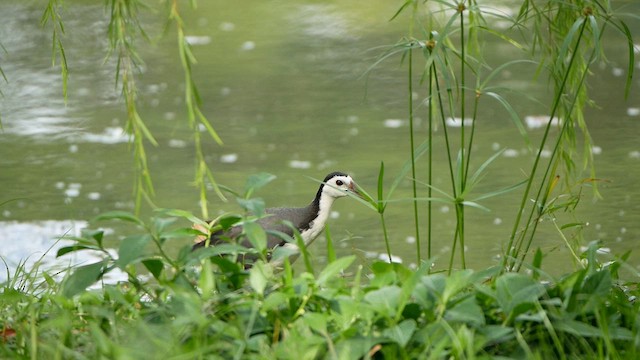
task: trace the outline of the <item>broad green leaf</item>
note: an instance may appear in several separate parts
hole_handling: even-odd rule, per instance
[[[269,294],[262,303],[261,310],[266,312],[270,311],[275,310],[282,306],[287,306],[288,304],[289,295],[279,291],[274,291]]]
[[[395,326],[385,329],[382,333],[383,336],[395,342],[399,345],[404,348],[408,343],[413,335],[417,327],[416,323],[413,319],[409,319],[402,322]]]
[[[250,198],[255,191],[263,187],[275,179],[277,179],[275,175],[263,172],[263,173],[254,174],[249,176],[245,184],[245,198]]]
[[[506,273],[497,279],[495,283],[496,289],[496,298],[504,313],[508,314],[512,318],[519,314],[514,312],[523,305],[530,305],[536,302],[541,295],[545,293],[545,288],[539,283],[534,280],[529,276],[517,273]]]
[[[322,334],[327,334],[327,315],[323,313],[308,312],[302,317],[302,321],[312,329]]]
[[[438,273],[440,274],[433,274],[423,277],[413,293],[413,295],[423,307],[430,308],[441,298],[445,288],[447,279],[444,274]]]
[[[146,246],[151,241],[151,237],[148,235],[139,235],[127,237],[121,241],[120,246],[118,252],[118,259],[115,264],[122,269],[139,259],[143,256]]]
[[[273,277],[273,270],[271,266],[267,264],[262,261],[256,261],[251,268],[249,272],[249,281],[252,288],[255,292],[261,295],[264,295],[264,291],[267,285],[269,280]]]
[[[567,332],[580,337],[603,337],[604,335],[601,329],[585,323],[574,320],[568,319],[563,319],[563,320],[554,322],[553,327],[555,330],[560,331]]]
[[[397,312],[399,298],[402,291],[400,287],[393,285],[394,286],[389,286],[379,289],[371,291],[365,294],[364,299],[367,302],[378,312],[383,315],[389,317],[394,317]]]
[[[162,261],[158,259],[147,259],[142,261],[142,263],[149,272],[153,275],[155,279],[159,278],[164,268],[164,265]]]
[[[257,251],[261,252],[266,249],[267,245],[267,235],[265,231],[258,223],[254,222],[247,222],[243,224],[243,230],[247,238],[252,245]]]
[[[340,258],[330,263],[322,270],[318,276],[317,281],[318,286],[323,286],[332,279],[353,263],[355,259],[355,255],[351,255],[346,257]]]
[[[256,198],[248,199],[237,198],[237,202],[242,208],[251,213],[257,217],[262,217],[265,213],[265,208],[266,208],[264,200],[260,198]]]
[[[485,346],[488,345],[497,344],[505,342],[511,340],[515,337],[514,333],[513,328],[505,326],[499,325],[487,325],[479,328],[478,331],[485,336]]]
[[[380,341],[376,338],[370,337],[363,337],[359,336],[340,341],[336,345],[336,352],[338,355],[338,360],[354,360],[363,359],[375,344],[376,344]]]
[[[217,220],[215,224],[221,226],[223,230],[226,230],[238,224],[242,219],[242,217],[237,215],[227,215],[222,217],[221,217]]]
[[[477,303],[475,297],[469,296],[464,300],[456,304],[451,308],[446,310],[444,317],[447,321],[465,323],[477,328],[481,328],[485,323],[485,317],[482,308]]]
[[[604,269],[587,276],[584,281],[581,291],[582,294],[586,295],[586,302],[582,311],[588,312],[596,310],[606,302],[608,302],[608,296],[610,295],[613,285],[610,271],[608,269]]]
[[[413,294],[415,289],[421,278],[427,274],[431,266],[431,261],[424,261],[417,270],[410,275],[405,281],[402,281],[402,290],[400,295],[399,302],[398,312],[396,316],[397,321],[402,314],[405,306]]]
[[[447,304],[450,299],[456,295],[461,291],[473,284],[474,277],[473,276],[473,271],[468,269],[453,272],[446,280],[444,291],[443,291],[441,300],[443,304]]]
[[[72,297],[77,294],[78,294],[97,281],[102,273],[103,268],[105,264],[101,261],[96,263],[82,266],[75,268],[72,274],[67,278],[65,280],[62,286],[62,294],[67,297]]]

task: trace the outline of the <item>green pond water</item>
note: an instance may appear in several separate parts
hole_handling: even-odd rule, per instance
[[[317,179],[334,170],[350,172],[361,186],[374,195],[379,165],[384,162],[389,186],[409,157],[406,62],[402,65],[399,56],[390,58],[367,72],[384,50],[380,46],[393,44],[408,32],[408,19],[404,16],[389,22],[401,2],[313,1],[246,1],[238,5],[222,1],[200,1],[196,11],[181,3],[197,65],[193,69],[205,113],[225,143],[222,147],[209,140],[205,145],[207,159],[219,183],[241,191],[246,177],[257,172],[270,172],[278,178],[258,193],[269,206],[306,205],[316,193]],[[133,209],[134,162],[127,136],[121,133],[127,117],[114,82],[115,60],[106,57],[108,20],[101,2],[64,2],[65,35],[63,39],[70,71],[68,103],[63,100],[60,70],[51,66],[51,31],[39,24],[44,6],[41,2],[3,0],[0,4],[0,65],[8,80],[1,82],[0,114],[3,128],[0,138],[0,255],[11,262],[46,250],[58,234],[75,233],[100,212]],[[623,38],[612,33],[605,37],[609,65],[595,65],[589,78],[591,95],[598,105],[585,110],[596,150],[594,154],[602,199],[595,201],[589,188],[585,188],[575,218],[562,214],[557,223],[588,222],[583,234],[584,244],[597,239],[614,255],[633,249],[630,264],[640,267],[640,187],[637,180],[640,173],[640,85],[636,76],[628,99],[623,99],[628,56]],[[139,78],[139,111],[160,145],[147,147],[158,206],[199,212],[197,191],[192,185],[195,160],[193,137],[187,127],[183,96],[184,83],[173,26],[161,37],[163,8],[156,15],[143,17],[154,46],[140,42],[139,51],[144,61]],[[533,157],[505,110],[494,100],[482,98],[473,151],[473,169],[499,150],[507,149],[490,167],[476,191],[477,195],[518,183],[530,169]],[[508,240],[523,189],[482,202],[491,212],[468,208],[465,219],[468,266],[477,268],[494,264]],[[379,257],[385,250],[378,215],[350,198],[337,201],[329,226],[341,254],[356,254],[365,260]],[[546,76],[535,78],[535,66],[522,64],[508,68],[495,81],[521,118],[547,116],[550,107],[531,100],[531,96],[548,104],[550,91]],[[389,203],[387,219],[393,254],[408,264],[416,263],[412,202],[400,201]],[[447,266],[455,224],[453,206],[434,202],[433,250],[438,268]],[[550,221],[542,222],[534,247],[540,246],[548,254],[543,266],[553,273],[571,269],[570,254]],[[416,142],[421,143],[427,136],[426,108],[421,103],[428,93],[416,70],[414,95],[416,110]],[[435,187],[450,189],[441,125],[435,135]],[[527,56],[503,43],[494,43],[485,60],[493,65]],[[211,192],[210,212],[240,211],[233,201],[223,203]],[[393,197],[397,199],[410,198],[410,181],[403,182]],[[322,262],[325,242],[320,238],[309,250]],[[544,130],[531,125],[527,130],[535,148]],[[639,5],[628,1],[612,1],[631,13],[640,11]],[[518,2],[492,2],[500,11],[513,11]],[[640,42],[640,25],[630,19],[631,32]],[[419,178],[426,179],[425,158],[419,160]],[[426,257],[426,220],[422,223],[423,257]],[[456,140],[461,128],[452,126],[449,132]],[[116,229],[118,224],[89,224]],[[419,214],[426,217],[426,204],[422,203]],[[426,196],[426,187],[419,186],[420,196]],[[498,19],[487,19],[499,28]]]

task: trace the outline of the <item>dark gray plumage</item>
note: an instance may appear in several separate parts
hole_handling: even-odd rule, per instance
[[[305,245],[309,245],[322,231],[329,216],[332,203],[337,198],[345,196],[349,193],[358,194],[355,183],[349,175],[341,172],[332,172],[326,176],[319,188],[313,201],[308,206],[289,208],[284,207],[278,208],[269,208],[265,209],[267,216],[256,221],[267,231],[267,245],[270,250],[288,243],[280,237],[270,233],[274,231],[283,233],[289,236],[293,236],[293,230],[285,222],[291,223],[300,233],[304,241]],[[225,232],[219,231],[211,234],[209,245],[214,246],[237,238],[242,246],[252,247],[247,239],[238,239],[242,234],[242,226],[235,226]],[[194,244],[193,250],[206,246],[207,239]]]

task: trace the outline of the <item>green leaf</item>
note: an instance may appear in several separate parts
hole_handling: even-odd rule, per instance
[[[145,267],[154,277],[154,278],[159,279],[160,276],[164,268],[164,265],[162,261],[158,259],[147,259],[142,261],[142,263]]]
[[[247,211],[251,213],[257,217],[263,217],[265,210],[265,203],[263,199],[258,198],[246,199],[238,198],[237,201],[240,206]]]
[[[453,272],[446,280],[444,291],[442,292],[442,296],[441,300],[443,304],[447,304],[452,298],[463,290],[472,285],[475,278],[473,275],[473,271],[468,269]]]
[[[406,0],[401,6],[389,20],[390,21],[394,20],[404,9],[413,3],[414,3],[414,0]]]
[[[393,285],[371,291],[365,294],[364,299],[367,302],[379,313],[390,318],[394,317],[397,312],[399,298],[402,291],[400,287]]]
[[[165,232],[162,232],[161,237],[163,239],[188,238],[193,238],[199,236],[204,236],[202,231],[192,228],[180,228]]]
[[[415,320],[411,319],[408,319],[395,326],[385,329],[382,333],[383,336],[395,342],[403,348],[407,345],[414,333],[417,327]]]
[[[123,270],[128,265],[141,258],[147,245],[151,239],[149,235],[138,235],[128,237],[122,240],[118,252],[118,260],[116,261],[116,265]]]
[[[377,185],[377,208],[379,213],[384,213],[385,205],[383,201],[384,173],[384,162],[380,162],[380,168],[378,176]]]
[[[317,281],[318,286],[323,286],[332,279],[353,263],[355,259],[355,255],[351,255],[346,257],[340,258],[330,263],[322,270],[318,276]]]
[[[275,179],[277,179],[275,175],[263,172],[262,173],[254,174],[249,176],[245,184],[245,198],[250,198],[255,191],[263,187]]]
[[[262,303],[261,311],[267,312],[270,311],[275,310],[282,306],[287,306],[288,304],[289,295],[279,291],[274,291],[269,294]]]
[[[327,334],[327,315],[322,313],[306,312],[302,318],[302,321],[313,330],[322,334]]]
[[[141,226],[145,223],[133,214],[128,212],[122,211],[110,211],[112,212],[107,212],[99,215],[92,220],[94,221],[117,220],[128,222],[130,222]]]
[[[264,295],[264,291],[267,285],[269,280],[273,277],[273,270],[271,266],[267,264],[262,261],[258,261],[254,263],[249,272],[249,281],[252,288],[255,292],[261,295]]]
[[[624,21],[620,21],[620,26],[621,30],[625,36],[627,41],[628,51],[628,67],[626,79],[625,92],[625,100],[627,100],[631,87],[633,83],[633,74],[635,70],[635,52],[633,38],[630,31],[628,27]]]
[[[481,327],[478,331],[485,336],[485,346],[495,344],[503,343],[513,339],[515,335],[514,334],[513,328],[505,326],[499,325],[487,325]]]
[[[81,250],[93,250],[100,251],[100,249],[96,247],[90,246],[78,245],[75,245],[71,246],[63,247],[57,250],[56,257],[60,257],[66,254],[74,252]]]
[[[218,220],[215,224],[221,226],[223,230],[227,230],[234,226],[243,219],[241,218],[243,217],[236,215],[227,215],[218,219]]]
[[[512,122],[516,127],[522,137],[529,148],[531,147],[531,143],[528,135],[527,130],[518,114],[513,108],[509,102],[500,95],[494,92],[488,91],[483,93],[484,95],[488,95],[496,100],[502,105],[509,115]]]
[[[495,283],[496,289],[496,298],[504,313],[508,314],[512,318],[518,315],[522,310],[524,305],[530,305],[538,301],[539,297],[545,293],[545,288],[540,284],[527,275],[516,273],[506,273],[497,279]]]
[[[485,325],[485,317],[482,308],[477,303],[475,297],[470,296],[465,299],[446,311],[444,318],[451,322],[459,322],[468,324],[476,328],[480,328]]]
[[[95,283],[100,278],[104,265],[103,261],[78,267],[74,271],[64,282],[62,286],[62,294],[67,297],[70,298],[86,290],[86,288]]]
[[[406,281],[402,281],[402,290],[400,295],[399,302],[398,312],[396,316],[397,321],[403,313],[405,306],[410,299],[416,287],[419,282],[428,272],[431,267],[431,261],[424,261],[420,266],[414,273],[413,271]]]
[[[261,252],[265,250],[267,246],[267,236],[265,231],[258,223],[254,222],[247,222],[243,224],[243,229],[244,233],[249,241],[255,249],[259,252]]]
[[[92,238],[97,244],[100,248],[103,248],[103,243],[104,231],[102,230],[86,230],[86,229],[82,231],[82,236],[86,238]]]
[[[581,337],[604,337],[603,331],[598,328],[588,324],[574,320],[568,319],[562,319],[561,321],[557,321],[553,323],[553,328],[558,331],[562,331]]]
[[[340,341],[336,345],[336,353],[339,354],[338,359],[341,360],[353,360],[367,358],[365,357],[374,345],[378,343],[378,339],[371,337],[366,337],[359,336]],[[312,359],[317,357],[308,357]]]
[[[326,246],[327,250],[327,261],[330,263],[335,261],[337,257],[336,256],[335,249],[334,247],[329,224],[326,224],[325,229]]]
[[[207,222],[194,215],[190,212],[184,210],[176,209],[156,209],[155,212],[159,213],[165,216],[169,216],[183,218],[187,220],[192,223],[198,224],[202,226],[208,226]]]

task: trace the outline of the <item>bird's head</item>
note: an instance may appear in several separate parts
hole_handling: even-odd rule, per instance
[[[356,184],[352,178],[347,174],[340,172],[334,172],[327,175],[323,181],[323,185],[320,190],[322,193],[327,195],[333,198],[337,198],[346,196],[350,193],[357,195],[359,195]]]

